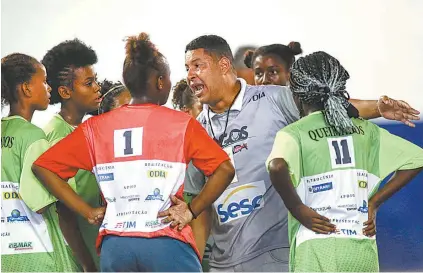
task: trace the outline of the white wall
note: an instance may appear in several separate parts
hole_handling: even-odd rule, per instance
[[[99,57],[99,62],[96,68],[100,79],[120,80],[124,53],[123,38],[128,35],[135,35],[142,31],[150,33],[152,40],[168,59],[172,70],[172,79],[174,83],[184,76],[184,47],[192,39],[202,34],[211,33],[223,36],[234,50],[239,46],[245,44],[263,45],[270,43],[287,43],[293,40],[300,41],[306,54],[319,50],[323,50],[337,57],[350,73],[351,77],[347,87],[353,97],[367,99],[376,98],[383,94],[407,100],[416,108],[423,111],[423,98],[417,99],[423,90],[422,76],[423,52],[423,0],[374,0],[312,1],[259,0],[230,1],[218,0],[208,1],[188,0],[182,1],[134,0],[1,0],[1,57],[13,52],[23,52],[41,59],[48,49],[65,39],[80,38],[95,49]],[[42,126],[49,119],[50,111],[43,114],[37,113],[33,121]]]

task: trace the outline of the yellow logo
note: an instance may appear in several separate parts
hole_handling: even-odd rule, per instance
[[[14,192],[3,192],[3,198],[4,200],[11,199],[21,199],[18,193]]]
[[[367,188],[367,182],[365,181],[358,181],[359,187],[362,188]]]
[[[159,170],[151,170],[147,171],[147,174],[149,178],[162,178],[166,179],[168,174],[168,172],[167,171]]]

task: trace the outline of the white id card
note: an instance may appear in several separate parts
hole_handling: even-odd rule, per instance
[[[231,162],[235,169],[235,174],[233,179],[231,183],[235,183],[239,181],[238,180],[236,172],[236,168],[233,155],[233,148],[231,147],[227,147],[223,149],[227,154],[229,157]]]

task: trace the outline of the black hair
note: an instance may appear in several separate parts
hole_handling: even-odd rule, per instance
[[[120,95],[120,94],[126,90],[127,91],[126,87],[120,82],[114,83],[110,81],[105,80],[100,84],[102,91],[101,89],[102,95],[102,100],[99,107],[98,112],[98,114],[106,113],[110,111],[115,108],[115,98]]]
[[[96,64],[98,60],[95,51],[78,39],[74,39],[65,41],[55,46],[46,53],[42,60],[42,64],[45,66],[47,73],[47,81],[52,89],[50,101],[50,104],[55,104],[61,102],[61,97],[58,92],[58,88],[61,86],[66,86],[72,88],[74,77],[74,69]]]
[[[324,52],[319,51],[298,59],[293,65],[291,69],[290,84],[290,88],[293,93],[298,96],[301,102],[323,108],[327,123],[339,131],[345,131],[354,125],[349,117],[358,117],[358,110],[348,102],[349,95],[345,89],[346,82],[350,77],[347,71],[336,58]]]
[[[168,68],[163,55],[158,50],[155,45],[151,42],[148,34],[144,33],[141,33],[137,36],[131,36],[126,39],[126,55],[123,68],[123,80],[125,85],[128,89],[132,97],[136,97],[145,94],[149,77],[153,71],[157,71],[160,74],[165,74]]]
[[[258,48],[253,46],[247,45],[239,47],[235,52],[234,57],[234,67],[237,69],[248,68],[250,68],[246,66],[244,61],[245,59],[245,54],[250,51],[253,51],[257,49]]]
[[[9,105],[18,101],[17,88],[18,85],[30,81],[32,77],[36,72],[36,65],[39,65],[41,63],[33,57],[23,54],[19,53],[14,53],[1,58],[1,102],[2,106]]]
[[[174,89],[172,101],[173,107],[176,109],[182,110],[183,107],[192,108],[197,99],[193,92],[191,90],[185,79],[184,79],[180,81],[174,86]]]
[[[300,54],[303,52],[301,46],[299,42],[289,42],[288,46],[280,44],[273,44],[260,47],[256,51],[251,51],[246,52],[244,62],[248,68],[252,68],[255,60],[258,56],[271,55],[275,55],[279,57],[283,62],[285,66],[286,70],[289,70],[292,65],[295,61],[295,56]]]
[[[231,49],[229,45],[226,40],[219,36],[215,35],[204,35],[199,37],[198,37],[190,42],[190,43],[186,45],[185,52],[198,49],[204,49],[208,54],[213,55],[219,59],[225,57],[229,59],[233,65],[234,59]]]

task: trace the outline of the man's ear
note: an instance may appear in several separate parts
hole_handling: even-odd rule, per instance
[[[64,86],[59,86],[58,89],[58,93],[62,99],[69,99],[71,95],[71,91],[68,87]]]
[[[222,57],[219,61],[218,63],[222,73],[224,75],[231,71],[232,67],[232,64],[228,58],[224,57]]]

